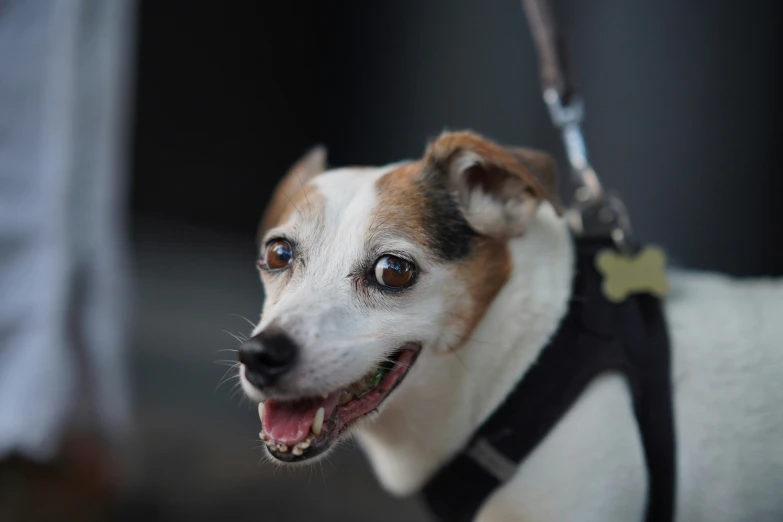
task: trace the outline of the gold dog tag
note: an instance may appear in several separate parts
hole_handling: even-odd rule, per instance
[[[604,277],[602,289],[605,296],[610,302],[619,303],[635,292],[648,292],[661,298],[667,293],[669,288],[666,276],[666,255],[662,250],[656,247],[647,247],[634,257],[629,257],[621,253],[611,250],[600,251],[596,258],[596,268]]]

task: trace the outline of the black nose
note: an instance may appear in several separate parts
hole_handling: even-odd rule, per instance
[[[298,348],[294,341],[285,333],[276,329],[271,329],[258,334],[244,343],[239,350],[239,360],[245,367],[245,375],[249,382],[258,388],[262,388],[273,384],[294,366],[298,353]]]

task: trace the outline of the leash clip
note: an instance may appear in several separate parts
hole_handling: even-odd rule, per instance
[[[587,150],[581,126],[584,115],[584,106],[581,99],[573,97],[566,105],[556,89],[551,87],[544,90],[543,96],[553,123],[561,132],[576,189],[574,195],[572,206],[567,212],[567,218],[572,229],[576,235],[587,237],[611,237],[618,249],[628,254],[631,250],[631,226],[628,211],[620,198],[616,193],[604,191],[597,174],[588,160]]]
[[[603,189],[597,175],[588,160],[587,151],[581,127],[584,114],[584,106],[581,99],[573,96],[568,104],[564,104],[560,95],[554,87],[544,89],[543,98],[548,108],[553,124],[561,131],[569,161],[577,187],[577,196],[579,200],[597,199],[601,196]]]

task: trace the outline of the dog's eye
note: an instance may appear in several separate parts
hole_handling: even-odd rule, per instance
[[[378,259],[375,265],[375,276],[378,283],[386,287],[399,288],[406,286],[412,281],[415,269],[413,264],[396,256],[386,255]]]
[[[287,240],[279,239],[271,242],[267,247],[265,259],[266,268],[270,270],[279,270],[288,267],[291,263],[293,259],[293,250],[290,243]]]

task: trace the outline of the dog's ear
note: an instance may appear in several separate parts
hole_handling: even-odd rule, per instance
[[[275,226],[282,217],[294,203],[308,181],[327,169],[327,152],[325,146],[319,145],[312,148],[297,161],[278,184],[275,189],[261,221],[259,235],[263,235],[265,231]]]
[[[536,177],[543,187],[547,194],[548,198],[555,208],[558,214],[562,214],[562,205],[559,198],[559,186],[557,168],[554,158],[545,152],[529,148],[515,147],[509,147],[508,149],[514,157],[532,173]]]
[[[428,147],[424,161],[427,174],[438,176],[457,200],[468,223],[479,233],[501,239],[522,235],[528,221],[542,200],[548,200],[560,212],[554,184],[556,178],[554,163],[548,156],[525,149],[508,149],[470,132],[444,133]]]

